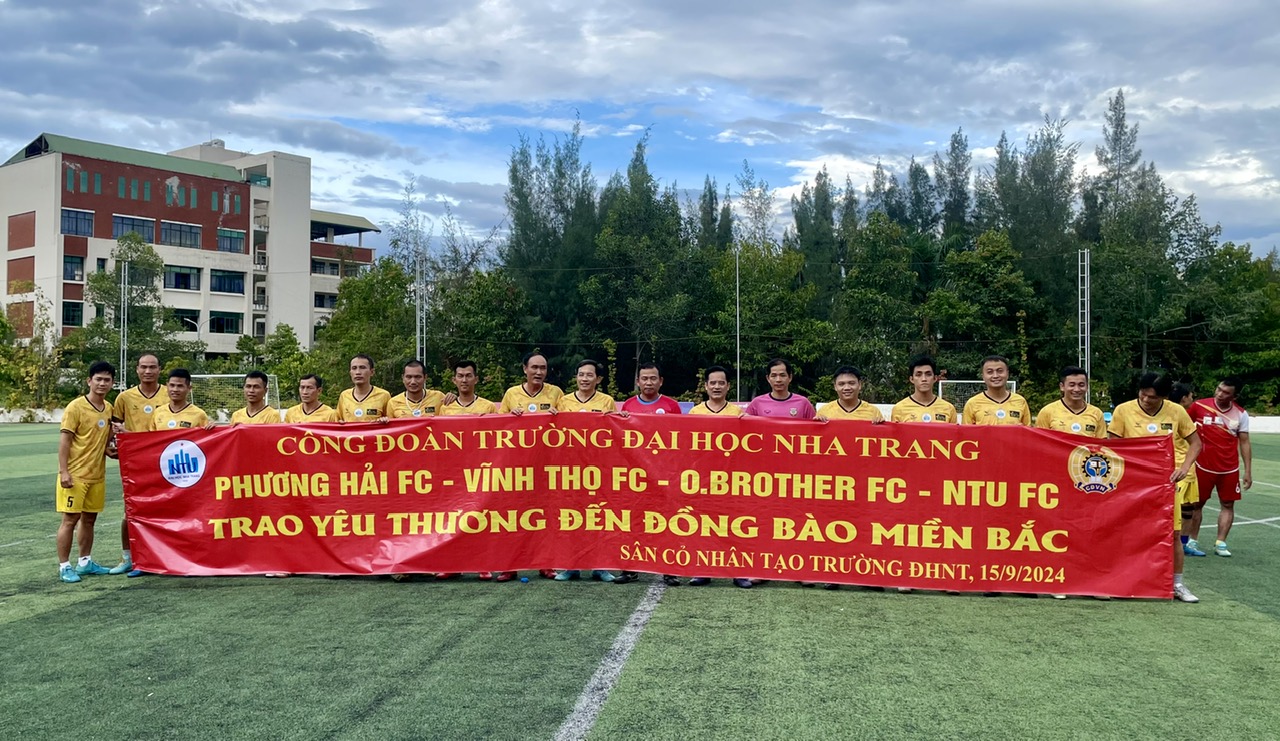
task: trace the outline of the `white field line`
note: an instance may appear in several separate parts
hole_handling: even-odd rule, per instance
[[[600,662],[595,672],[583,689],[572,711],[562,724],[554,737],[556,741],[580,741],[589,735],[611,691],[616,684],[628,658],[635,647],[665,589],[665,585],[660,580],[650,586]]]
[[[0,549],[36,542],[41,539],[31,538],[4,544],[0,544]],[[109,522],[97,522],[95,525],[95,536],[98,527],[110,527],[119,524],[119,521],[113,521]],[[56,532],[45,537],[44,539],[56,538]]]
[[[1254,519],[1242,517],[1238,515],[1233,520],[1232,527],[1255,524],[1260,524],[1275,528],[1280,529],[1280,525],[1276,521],[1280,521],[1280,517],[1273,517],[1261,519]],[[1216,529],[1216,520],[1213,522],[1202,521],[1201,530],[1208,528]],[[1206,504],[1203,509],[1216,512],[1220,511],[1219,508]]]

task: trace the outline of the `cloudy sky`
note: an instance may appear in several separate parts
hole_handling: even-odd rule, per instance
[[[1271,0],[1224,3],[1106,0],[1047,3],[988,0],[870,2],[661,0],[615,3],[556,0],[421,1],[283,0],[261,3],[184,0],[0,0],[0,147],[8,156],[43,131],[163,152],[218,137],[231,148],[250,151],[283,150],[313,158],[315,207],[359,213],[381,223],[392,220],[407,173],[415,173],[434,213],[447,201],[465,225],[480,232],[503,222],[507,159],[519,136],[562,136],[578,116],[588,137],[584,153],[601,179],[624,167],[638,136],[650,131],[650,166],[661,181],[699,189],[706,174],[730,184],[745,160],[784,197],[825,165],[839,183],[849,174],[860,187],[877,160],[903,170],[910,157],[929,158],[961,126],[981,166],[1003,129],[1018,144],[1048,115],[1070,119],[1069,136],[1081,144],[1081,165],[1092,167],[1108,97],[1122,87],[1145,154],[1180,193],[1196,193],[1206,220],[1223,224],[1224,237],[1266,251],[1280,242],[1280,8]]]

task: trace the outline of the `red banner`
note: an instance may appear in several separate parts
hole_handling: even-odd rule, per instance
[[[562,568],[622,569],[687,576],[742,577],[955,590],[1079,594],[1169,598],[1172,586],[1172,446],[1168,437],[1102,441],[1025,428],[786,421],[665,416],[564,414],[441,418],[359,425],[251,426],[120,435],[120,458],[136,566],[165,574],[236,575],[276,572],[359,575]]]

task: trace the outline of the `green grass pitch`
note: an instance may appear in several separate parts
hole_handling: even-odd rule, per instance
[[[645,586],[578,583],[393,582],[369,579],[160,578],[91,577],[76,586],[58,583],[52,535],[58,519],[52,505],[57,433],[52,426],[0,426],[0,733],[0,738],[154,739],[175,738],[309,739],[550,738],[573,708],[579,694],[644,593]],[[1188,559],[1187,581],[1202,603],[1070,600],[884,593],[847,587],[834,593],[773,583],[747,592],[717,580],[712,587],[667,589],[594,726],[591,738],[975,738],[1251,739],[1280,737],[1280,674],[1273,659],[1280,640],[1280,519],[1280,464],[1280,435],[1254,437],[1256,485],[1240,505],[1230,543],[1235,557]],[[110,467],[107,510],[100,518],[95,558],[110,566],[119,558],[120,480]],[[1207,512],[1204,541],[1212,541],[1213,512]]]

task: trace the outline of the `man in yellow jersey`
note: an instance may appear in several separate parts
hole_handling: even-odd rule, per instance
[[[725,367],[718,365],[712,365],[705,370],[703,384],[708,400],[699,403],[690,409],[689,414],[703,416],[711,415],[727,419],[735,419],[744,415],[743,408],[727,399],[730,388],[729,373]],[[753,588],[754,582],[748,578],[733,578],[734,586],[746,589]],[[694,577],[689,580],[688,584],[695,587],[709,585],[712,580],[708,577]]]
[[[860,399],[862,387],[862,373],[856,367],[845,365],[836,369],[834,376],[834,389],[836,393],[836,400],[823,406],[816,418],[823,421],[834,420],[846,420],[867,421],[877,424],[884,422],[883,416],[877,407]]]
[[[161,367],[156,355],[148,353],[138,357],[136,371],[139,381],[137,385],[121,392],[113,403],[113,422],[117,432],[142,432],[151,430],[151,416],[155,409],[168,398],[159,396],[160,390],[159,378]],[[110,570],[111,574],[127,573],[133,569],[127,517],[122,517],[121,528],[122,561]]]
[[[498,407],[492,402],[476,395],[475,388],[478,381],[478,366],[473,360],[462,360],[455,363],[453,381],[456,391],[453,399],[441,404],[439,416],[453,416],[472,415],[477,416],[496,413]],[[439,572],[434,575],[439,580],[446,580],[459,576],[458,572]],[[485,581],[490,581],[493,577],[492,572],[479,572],[478,578]]]
[[[1062,395],[1060,399],[1044,406],[1036,416],[1035,427],[1088,437],[1101,438],[1108,437],[1103,412],[1097,407],[1088,403],[1089,379],[1086,369],[1075,366],[1067,366],[1061,370],[1059,387]]]
[[[476,363],[471,360],[463,360],[455,363],[453,380],[456,390],[456,395],[455,399],[443,405],[440,412],[441,416],[472,415],[492,414],[497,412],[497,405],[490,401],[476,395],[475,388],[478,381],[478,369]]]
[[[545,381],[548,371],[548,364],[544,355],[535,351],[526,354],[522,360],[522,368],[527,380],[523,383],[509,388],[504,395],[498,410],[501,413],[510,413],[518,415],[525,413],[549,412],[555,409],[556,404],[563,395],[562,389]]]
[[[1197,542],[1193,542],[1202,522],[1202,516],[1198,518],[1200,501],[1199,478],[1198,474],[1206,459],[1205,438],[1201,436],[1202,447],[1192,474],[1177,484],[1181,499],[1182,529],[1179,539],[1182,543],[1184,556],[1202,557],[1206,555]],[[1195,401],[1193,391],[1188,384],[1176,383],[1172,386],[1169,400],[1178,404],[1187,411],[1194,424],[1196,420],[1192,408]],[[1202,426],[1197,423],[1197,435],[1201,432]]]
[[[1146,373],[1139,379],[1137,399],[1120,404],[1115,409],[1108,429],[1109,437],[1125,438],[1149,436],[1173,435],[1175,469],[1169,479],[1177,484],[1187,479],[1201,450],[1201,443],[1194,423],[1182,406],[1167,400],[1172,391],[1173,382],[1167,377],[1161,377],[1154,373]],[[1173,598],[1184,602],[1193,603],[1200,601],[1183,583],[1184,554],[1180,537],[1181,529],[1181,505],[1184,496],[1180,486],[1175,494],[1173,510],[1174,589]]]
[[[523,383],[509,388],[505,393],[498,409],[499,413],[509,413],[514,414],[554,412],[563,392],[559,387],[545,382],[548,371],[548,364],[544,355],[535,350],[526,354],[522,360],[522,368],[527,380]],[[498,572],[493,579],[499,582],[511,581],[515,576],[515,572]],[[539,574],[545,578],[554,578],[556,573],[554,569],[540,569]]]
[[[965,404],[962,419],[962,424],[977,425],[1013,425],[1030,426],[1032,421],[1030,411],[1026,401],[1022,396],[1009,390],[1007,384],[1010,374],[1008,359],[1002,356],[992,355],[983,359],[980,369],[985,388],[983,392],[972,397]]]
[[[169,373],[166,387],[169,403],[156,408],[152,415],[152,431],[199,428],[212,429],[216,423],[210,421],[206,413],[190,401],[191,383],[191,375],[187,369],[177,368]]]
[[[960,421],[953,404],[937,396],[934,390],[938,377],[937,364],[931,356],[915,356],[908,362],[909,378],[913,391],[910,395],[895,404],[891,411],[890,419],[894,422],[909,422],[947,424],[956,424]]]
[[[323,387],[323,382],[321,378],[313,373],[300,377],[298,392],[300,403],[288,409],[285,415],[285,422],[289,424],[317,423],[322,422],[338,422],[337,411],[323,403],[320,398]]]
[[[96,518],[105,507],[105,460],[113,434],[112,420],[113,406],[106,398],[114,383],[116,370],[109,362],[97,361],[88,368],[87,393],[68,404],[61,419],[58,458],[59,474],[57,484],[55,505],[61,519],[56,536],[56,547],[59,564],[59,580],[69,583],[79,582],[84,575],[105,575],[113,572],[93,561],[91,556]],[[78,525],[79,559],[75,567],[70,564],[71,543]]]
[[[424,363],[415,359],[407,362],[403,368],[402,381],[405,391],[391,398],[388,407],[388,417],[393,418],[433,416],[438,414],[443,404],[444,394],[438,391],[425,388],[426,377]]]
[[[340,395],[337,408],[339,422],[385,422],[388,418],[388,408],[391,396],[388,392],[372,384],[374,364],[369,356],[361,354],[353,357],[350,362],[349,372],[353,387],[343,391]]]
[[[617,414],[616,401],[610,396],[599,392],[598,387],[603,375],[604,367],[595,360],[585,359],[579,363],[576,375],[576,383],[577,387],[573,393],[564,395],[558,400],[554,412],[591,412],[607,414]],[[580,574],[579,569],[557,569],[554,577],[555,581],[567,581],[578,578]],[[615,576],[607,570],[597,569],[591,572],[592,578],[606,583],[615,581]]]
[[[265,398],[267,390],[268,377],[263,371],[253,370],[246,374],[243,385],[243,390],[246,406],[233,412],[230,419],[231,424],[277,424],[281,422],[279,411],[267,404]]]

